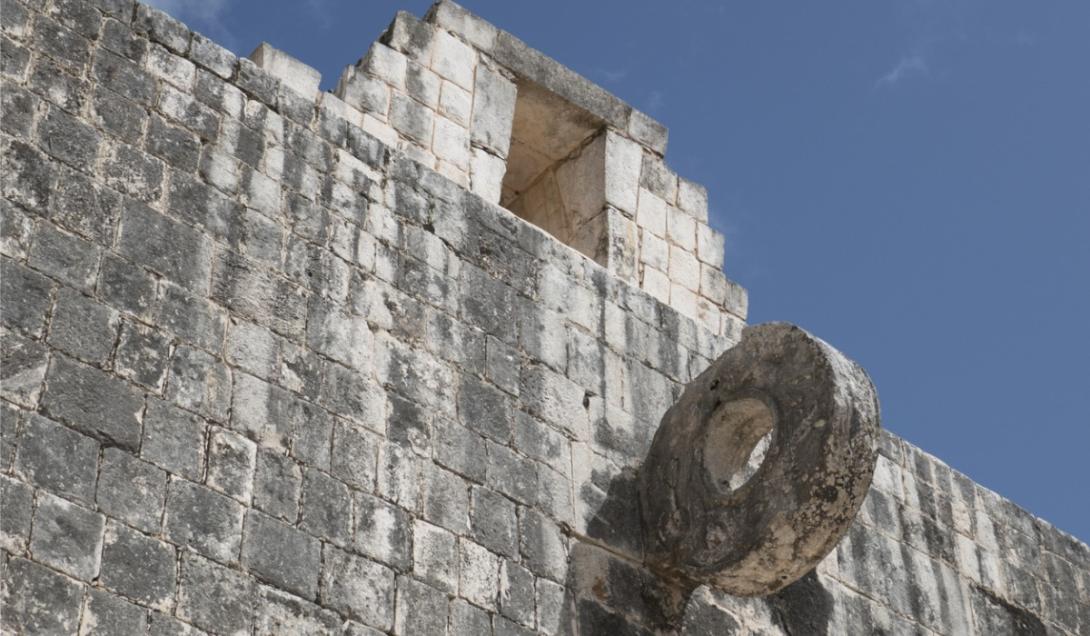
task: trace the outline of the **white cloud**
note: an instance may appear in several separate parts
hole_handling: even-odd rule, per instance
[[[890,87],[894,86],[908,77],[917,76],[924,76],[928,75],[930,71],[926,59],[921,55],[917,53],[902,56],[900,60],[885,74],[876,81],[876,86],[881,87]]]

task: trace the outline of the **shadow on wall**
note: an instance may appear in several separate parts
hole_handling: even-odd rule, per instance
[[[608,483],[605,498],[588,523],[586,537],[572,537],[566,584],[567,594],[561,620],[561,633],[584,636],[598,634],[658,634],[713,635],[752,633],[755,622],[762,624],[762,633],[777,633],[789,636],[817,636],[829,633],[835,599],[812,571],[774,595],[762,598],[730,597],[738,608],[749,608],[744,617],[718,605],[716,599],[721,593],[681,581],[671,580],[658,575],[627,555],[643,553],[636,492],[637,470],[627,469]]]

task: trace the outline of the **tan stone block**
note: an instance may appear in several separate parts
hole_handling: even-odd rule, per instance
[[[607,203],[630,215],[634,214],[637,208],[642,156],[642,149],[638,144],[611,131],[607,131],[605,138],[605,198]]]
[[[641,284],[642,289],[666,305],[670,303],[670,291],[671,283],[669,277],[664,273],[656,269],[645,266],[643,269],[643,276]]]
[[[669,246],[667,242],[646,229],[640,229],[641,246],[640,257],[641,262],[657,269],[662,270],[668,269],[669,257]]]
[[[407,59],[403,54],[380,43],[376,42],[371,47],[361,64],[363,68],[374,76],[399,89],[404,90],[407,67]]]
[[[362,129],[390,147],[396,147],[398,142],[398,137],[396,131],[390,126],[369,113],[364,113]]]
[[[681,209],[691,215],[698,220],[706,223],[708,219],[708,200],[706,188],[701,185],[683,178],[679,178],[678,197],[678,204]]]
[[[494,203],[499,203],[501,194],[503,178],[506,170],[506,161],[480,148],[473,147],[472,152],[470,171],[471,189],[487,201]]]
[[[670,305],[672,307],[681,313],[694,319],[698,317],[697,304],[698,306],[699,296],[686,287],[675,282],[671,284]]]
[[[450,34],[441,30],[436,32],[431,65],[432,69],[442,77],[453,82],[466,90],[472,90],[476,58],[476,54],[473,49]]]
[[[723,235],[703,223],[696,223],[696,254],[700,260],[714,267],[719,268],[723,266],[725,254],[725,239]]]
[[[449,81],[442,80],[438,106],[439,113],[464,126],[469,126],[472,107],[472,94]]]
[[[693,254],[677,246],[671,245],[670,250],[669,274],[672,281],[683,286],[687,289],[694,292],[699,291],[700,275],[700,263]]]
[[[638,208],[636,216],[637,224],[641,227],[661,237],[666,237],[668,209],[666,202],[647,190],[639,189]]]
[[[677,208],[671,206],[668,208],[667,219],[667,234],[670,241],[688,251],[695,252],[697,247],[696,236],[696,223],[693,218]]]
[[[432,151],[439,159],[451,163],[462,171],[469,171],[470,157],[469,130],[450,120],[440,116],[435,118],[435,124],[432,145]]]

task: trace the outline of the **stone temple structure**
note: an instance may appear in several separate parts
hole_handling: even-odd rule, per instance
[[[1090,548],[878,427],[877,398],[864,372],[822,341],[786,324],[746,327],[747,293],[723,276],[723,238],[708,227],[706,190],[666,167],[666,128],[575,73],[449,1],[438,2],[423,19],[402,13],[327,94],[316,71],[266,44],[243,60],[158,10],[126,0],[0,0],[2,94],[2,380],[0,424],[0,630],[5,633],[164,634],[1090,634]]]

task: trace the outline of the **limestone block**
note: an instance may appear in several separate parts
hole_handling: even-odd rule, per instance
[[[439,159],[448,162],[463,172],[468,172],[470,168],[470,133],[466,128],[444,117],[435,117],[434,137],[432,143],[432,151]]]
[[[405,80],[407,69],[407,59],[403,54],[377,42],[372,45],[367,54],[360,63],[363,70],[384,81],[393,87],[401,90],[405,90]]]
[[[488,609],[495,609],[499,585],[499,574],[500,558],[474,542],[464,539],[459,539],[460,562],[459,575],[459,596],[481,607]]]
[[[101,583],[108,589],[160,610],[168,610],[173,601],[176,586],[175,577],[175,548],[169,544],[135,531],[121,524],[111,522],[106,528],[102,560]]]
[[[388,46],[403,53],[411,59],[425,65],[429,64],[432,54],[433,44],[435,36],[435,27],[421,20],[411,13],[404,11],[398,11],[394,19],[380,40]]]
[[[436,30],[431,65],[433,70],[445,79],[449,80],[467,90],[474,90],[473,81],[476,62],[476,53],[472,48],[445,31]]]
[[[395,625],[395,634],[444,634],[447,626],[448,596],[439,590],[405,576],[398,577]]]
[[[638,208],[635,216],[638,225],[645,230],[651,232],[657,236],[665,238],[667,233],[668,206],[666,202],[649,191],[641,188],[638,194]]]
[[[438,106],[438,112],[465,127],[470,126],[472,107],[472,93],[459,87],[451,82],[443,80],[441,85]]]
[[[205,445],[204,439],[206,426],[201,418],[160,400],[148,399],[141,449],[141,458],[170,472],[192,480],[199,480],[202,471]]]
[[[164,534],[171,541],[177,544],[191,547],[203,555],[224,563],[237,563],[241,540],[244,509],[236,502],[205,487],[182,480],[175,480],[169,485],[164,520]]]
[[[20,558],[12,558],[5,573],[6,586],[5,611],[0,623],[6,631],[17,633],[56,633],[70,634],[75,633],[79,623],[79,617],[83,588],[74,581],[48,568]]]
[[[454,2],[446,1],[433,4],[425,18],[442,28],[460,35],[479,49],[486,52],[490,51],[495,41],[498,29],[485,21],[466,10]]]
[[[645,266],[642,273],[641,288],[664,304],[669,304],[670,300],[670,279],[667,274],[653,267]]]
[[[457,550],[457,538],[450,532],[421,520],[414,520],[413,525],[413,565],[412,570],[415,575],[431,585],[452,594],[457,593],[459,560]]]
[[[605,149],[605,198],[607,203],[625,212],[631,216],[636,213],[642,157],[642,151],[638,144],[611,131],[607,131],[604,137]]]
[[[666,271],[669,266],[669,246],[667,242],[646,228],[641,228],[639,233],[640,235],[640,262],[661,271]]]
[[[30,541],[30,552],[41,562],[78,579],[90,581],[98,576],[105,518],[102,514],[96,513],[60,498],[49,494],[43,494],[36,509]]]
[[[687,579],[711,584],[735,595],[760,595],[777,591],[809,571],[829,553],[849,528],[869,488],[876,460],[879,417],[875,390],[863,370],[827,344],[788,324],[773,323],[745,329],[741,343],[728,351],[686,388],[678,402],[665,414],[639,478],[645,543],[651,564]]]
[[[440,94],[440,87],[443,80],[427,67],[410,60],[407,65],[406,78],[406,87],[408,95],[433,110],[437,108]]]
[[[509,151],[517,90],[515,84],[489,66],[482,65],[477,69],[475,82],[469,85],[462,84],[452,78],[447,78],[463,88],[474,91],[471,120],[471,141],[505,158]]]
[[[371,113],[384,121],[387,115],[390,97],[390,89],[387,83],[365,72],[358,66],[348,66],[343,71],[334,94],[351,106],[366,113]]]
[[[140,633],[147,627],[147,612],[145,608],[126,601],[119,597],[97,589],[92,589],[86,598],[80,630],[80,634],[89,634],[99,630],[106,633]]]
[[[145,66],[150,73],[184,91],[192,91],[196,68],[190,61],[172,54],[161,46],[153,45],[149,48],[145,61]]]
[[[667,228],[667,236],[673,244],[695,254],[697,247],[697,226],[693,218],[671,205],[668,209]]]
[[[319,541],[290,526],[258,512],[250,511],[246,518],[241,561],[242,566],[275,586],[307,599],[314,600],[317,595],[320,569],[320,555],[321,545]]]
[[[229,633],[250,633],[253,621],[253,608],[255,581],[241,573],[189,552],[184,552],[181,560],[178,597],[177,616],[208,632]]]
[[[248,57],[259,67],[280,80],[282,83],[308,98],[312,98],[317,95],[321,77],[318,71],[286,53],[274,47],[263,41]]]
[[[676,245],[671,245],[669,251],[670,255],[669,274],[671,281],[694,292],[699,290],[700,278],[700,264],[694,254]]]
[[[121,520],[145,532],[152,533],[158,532],[165,501],[167,473],[148,463],[141,461],[130,454],[113,448],[108,448],[103,453],[96,499],[100,510],[114,518]]]
[[[633,109],[629,116],[627,130],[628,134],[635,140],[661,156],[665,154],[668,140],[668,131],[665,126],[642,112]]]
[[[707,192],[704,186],[693,182],[683,178],[679,178],[678,191],[678,205],[682,210],[691,215],[697,220],[704,223],[708,222],[708,203]]]
[[[701,261],[715,268],[721,268],[724,262],[725,240],[722,234],[703,223],[696,223],[696,247],[695,252]]]

